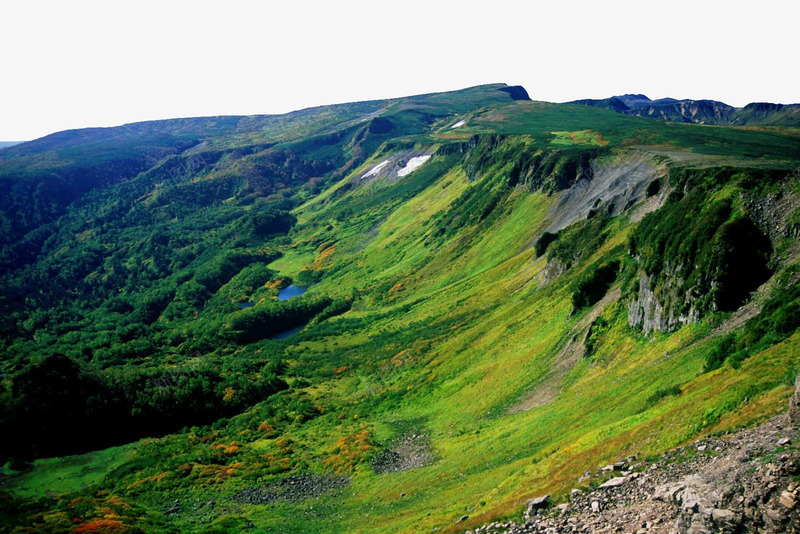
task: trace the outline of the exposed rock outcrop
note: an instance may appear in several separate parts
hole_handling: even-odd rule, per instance
[[[591,172],[582,174],[571,188],[560,193],[559,199],[552,207],[549,214],[551,221],[548,230],[553,232],[562,229],[580,219],[584,219],[593,211],[610,215],[617,215],[645,198],[648,185],[656,179],[666,174],[668,168],[650,154],[638,151],[629,151],[620,156],[600,161],[596,160],[591,163]]]
[[[301,474],[284,477],[263,485],[246,488],[237,493],[234,500],[240,503],[249,504],[272,504],[282,501],[296,502],[328,494],[346,487],[351,481],[346,477],[327,475]]]
[[[638,294],[628,303],[628,321],[631,326],[639,326],[645,331],[659,330],[664,331],[670,331],[684,324],[696,322],[699,318],[698,312],[692,307],[687,315],[675,315],[673,308],[659,300],[652,288],[652,281],[647,274],[642,273],[639,282]],[[667,287],[661,293],[669,295],[671,289]],[[673,277],[667,277],[668,282],[679,282]]]
[[[412,431],[391,442],[385,451],[376,457],[372,463],[373,471],[378,474],[404,471],[428,465],[434,462],[435,458],[431,450],[430,438],[427,433],[420,431]]]
[[[796,238],[800,237],[800,226],[790,224],[790,215],[800,207],[800,197],[794,193],[785,193],[781,192],[763,197],[744,199],[744,204],[749,214],[755,221],[761,230],[768,235],[773,242],[780,237],[791,237]]]

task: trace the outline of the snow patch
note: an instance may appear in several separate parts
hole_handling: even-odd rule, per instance
[[[409,174],[417,169],[421,166],[428,160],[431,158],[431,154],[415,157],[411,158],[403,169],[398,170],[397,174],[399,177],[403,177]]]
[[[361,177],[361,179],[365,179],[372,176],[375,176],[385,167],[391,162],[388,159],[383,161],[375,166]]]
[[[450,129],[453,129],[458,128],[465,125],[466,124],[466,120],[461,120],[459,121],[450,127]]]

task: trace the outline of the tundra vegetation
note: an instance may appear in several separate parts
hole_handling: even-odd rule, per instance
[[[403,532],[458,531],[521,513],[525,500],[539,494],[563,495],[584,470],[633,454],[652,455],[711,433],[756,423],[783,409],[800,368],[800,299],[798,261],[800,130],[793,126],[714,126],[656,121],[593,107],[529,101],[520,89],[495,85],[439,94],[311,109],[280,116],[181,119],[56,134],[0,151],[0,367],[0,455],[3,466],[0,521],[9,532]],[[579,193],[599,173],[636,157],[653,163],[621,205],[613,198],[597,199],[563,229],[550,228],[553,207],[565,192]],[[291,282],[310,287],[304,295],[282,302],[276,295]],[[425,155],[433,156],[406,176],[396,170]],[[300,327],[298,333],[278,339],[275,334]]]

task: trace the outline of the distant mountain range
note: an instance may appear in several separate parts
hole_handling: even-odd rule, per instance
[[[20,144],[24,142],[25,141],[0,141],[0,149],[6,148]]]
[[[603,99],[588,99],[576,100],[568,103],[608,109],[620,113],[647,118],[661,119],[668,121],[701,124],[740,125],[800,126],[800,104],[780,104],[756,102],[748,104],[742,108],[737,108],[719,101],[665,98],[653,100],[642,94],[627,94]]]

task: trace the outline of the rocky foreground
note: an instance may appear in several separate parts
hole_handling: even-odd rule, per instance
[[[796,436],[800,417],[800,378],[788,414],[777,417],[762,426],[719,437],[709,437],[666,453],[654,462],[641,462],[632,457],[602,468],[595,473],[587,472],[578,483],[595,487],[592,491],[572,490],[569,502],[555,505],[547,496],[529,500],[523,523],[493,523],[468,532],[475,534],[493,533],[574,532],[678,533],[761,533],[800,532],[800,439]]]

